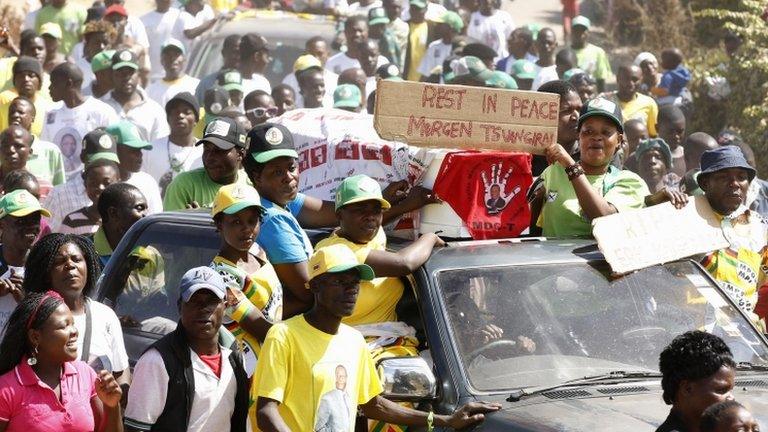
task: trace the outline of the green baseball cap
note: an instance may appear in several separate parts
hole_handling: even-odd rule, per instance
[[[180,51],[182,55],[186,55],[186,49],[183,43],[177,39],[173,38],[169,38],[162,44],[161,48],[161,52],[165,51],[168,48],[174,48]]]
[[[100,52],[93,57],[91,61],[91,68],[94,73],[109,69],[111,69],[112,65],[112,59],[116,51],[112,50],[106,50]]]
[[[333,95],[334,103],[333,108],[356,108],[360,106],[361,102],[361,94],[360,90],[356,85],[348,84],[342,84],[337,86]]]
[[[151,150],[152,146],[141,138],[138,130],[134,124],[128,121],[122,120],[117,123],[107,126],[106,130],[115,140],[117,144],[125,145],[132,148],[139,149]]]
[[[370,9],[368,15],[368,25],[370,26],[380,24],[389,24],[390,22],[385,10],[383,7],[375,7]]]
[[[409,3],[410,6],[415,6],[419,8],[427,8],[428,5],[426,0],[410,0]]]
[[[464,77],[470,76],[484,82],[488,80],[492,77],[492,73],[480,59],[474,56],[465,56],[451,62],[451,73],[452,71],[451,81]]]
[[[242,76],[238,70],[234,69],[227,69],[220,72],[217,76],[217,85],[221,87],[227,91],[234,91],[232,90],[243,92],[243,84]]]
[[[87,133],[82,140],[82,147],[86,157],[86,162],[89,163],[101,159],[109,160],[119,164],[119,159],[116,152],[116,145],[115,138],[102,128],[98,128]]]
[[[335,196],[335,211],[347,205],[359,202],[373,200],[380,201],[383,210],[389,209],[391,206],[389,202],[382,197],[381,188],[377,181],[365,175],[357,175],[344,179],[337,188]]]
[[[578,121],[578,128],[580,130],[585,120],[591,117],[600,116],[607,118],[615,123],[619,132],[623,134],[623,117],[619,105],[607,99],[600,97],[587,101],[582,107]]]
[[[571,25],[572,27],[581,26],[585,27],[588,31],[591,27],[591,22],[587,17],[580,15],[573,18]]]
[[[8,215],[15,217],[23,217],[38,211],[45,217],[51,217],[51,213],[42,207],[39,201],[28,191],[24,189],[18,189],[5,194],[0,201],[0,219]]]
[[[439,23],[443,23],[449,25],[455,32],[460,33],[464,27],[464,23],[460,16],[455,12],[451,11],[447,11],[439,16],[434,18],[432,22]]]
[[[123,67],[129,67],[137,70],[139,69],[138,62],[136,55],[129,49],[121,49],[123,50],[116,51],[112,59],[112,69],[115,70],[119,69]]]
[[[519,88],[515,80],[508,74],[502,71],[497,70],[492,72],[492,75],[490,79],[486,80],[486,86],[493,88],[514,90]]]
[[[513,62],[511,66],[511,74],[513,78],[520,79],[531,79],[531,80],[536,78],[536,69],[534,63],[524,59],[520,59]]]

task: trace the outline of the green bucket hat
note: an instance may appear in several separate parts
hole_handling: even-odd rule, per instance
[[[661,154],[668,169],[672,169],[672,158],[671,151],[667,143],[662,138],[652,138],[640,142],[635,152],[637,160],[640,161],[644,154],[653,149],[657,149]]]
[[[452,81],[463,77],[470,76],[484,82],[490,79],[493,74],[479,58],[474,56],[466,56],[451,62],[452,75],[450,80]]]
[[[447,11],[441,15],[433,20],[433,22],[438,23],[443,23],[449,25],[455,32],[460,33],[464,27],[464,23],[460,16],[455,12],[451,11]]]
[[[341,182],[337,188],[335,198],[335,211],[347,205],[359,202],[371,200],[379,201],[385,210],[391,207],[390,203],[382,197],[381,188],[377,181],[365,175],[359,175],[346,178]]]
[[[511,66],[511,74],[513,78],[520,79],[536,79],[536,69],[534,63],[524,59],[520,59],[513,62]]]
[[[24,189],[18,189],[5,194],[0,201],[0,218],[10,215],[16,217],[23,217],[38,211],[45,217],[51,217],[51,213],[47,210],[43,208],[39,202],[31,193]]]
[[[333,108],[356,108],[360,106],[361,102],[361,94],[360,90],[356,85],[348,84],[340,84],[335,90],[333,95],[334,103]]]
[[[115,50],[106,50],[100,52],[93,57],[90,64],[93,72],[96,73],[105,70],[111,69],[112,65],[112,59],[115,53]]]
[[[375,7],[369,10],[368,17],[368,25],[371,26],[381,24],[389,24],[390,22],[385,10],[383,7]]]
[[[110,125],[106,128],[107,133],[113,136],[117,144],[121,144],[133,148],[138,149],[151,150],[152,146],[141,138],[135,125],[128,121],[123,120],[117,123]]]
[[[508,74],[502,71],[492,71],[492,75],[490,79],[486,80],[486,86],[493,88],[513,90],[519,88],[515,80]]]

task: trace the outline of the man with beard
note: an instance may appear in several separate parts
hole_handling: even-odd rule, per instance
[[[134,124],[138,128],[141,139],[149,142],[168,135],[169,129],[163,108],[149,97],[147,93],[139,86],[139,67],[136,55],[130,49],[123,49],[116,52],[113,57],[112,66],[114,87],[106,101],[118,114],[120,118],[126,119]]]
[[[203,153],[202,157],[203,167],[178,174],[169,185],[166,191],[163,204],[166,211],[201,207],[210,208],[217,192],[221,186],[234,183],[247,185],[247,176],[239,169],[245,153],[246,143],[246,131],[234,120],[227,117],[217,117],[206,126],[204,137],[195,145],[203,145]]]
[[[42,207],[36,198],[29,191],[19,189],[7,193],[0,201],[0,243],[0,338],[7,322],[18,301],[22,299],[23,295],[21,288],[24,276],[24,268],[27,256],[40,231],[41,216],[50,217],[50,213]]]

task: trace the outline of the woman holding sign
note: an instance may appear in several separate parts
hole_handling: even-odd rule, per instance
[[[618,212],[670,201],[677,207],[685,206],[686,200],[684,196],[665,189],[651,196],[645,182],[635,173],[612,166],[611,162],[618,147],[623,140],[622,114],[618,105],[603,98],[597,98],[586,103],[582,108],[578,123],[580,158],[578,162],[559,144],[552,145],[544,151],[550,165],[541,175],[544,185],[538,198],[543,200],[540,214],[536,223],[547,237],[592,237],[591,220]]]

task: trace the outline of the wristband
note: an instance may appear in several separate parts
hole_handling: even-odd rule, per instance
[[[242,299],[230,314],[230,318],[235,321],[239,322],[252,311],[255,307],[246,299]]]
[[[434,413],[430,411],[428,414],[427,419],[427,430],[428,432],[432,432],[434,429],[434,424],[433,426],[434,418]]]
[[[585,174],[583,167],[581,166],[579,162],[577,162],[565,168],[565,171],[567,175],[569,180],[571,181],[580,176]]]

